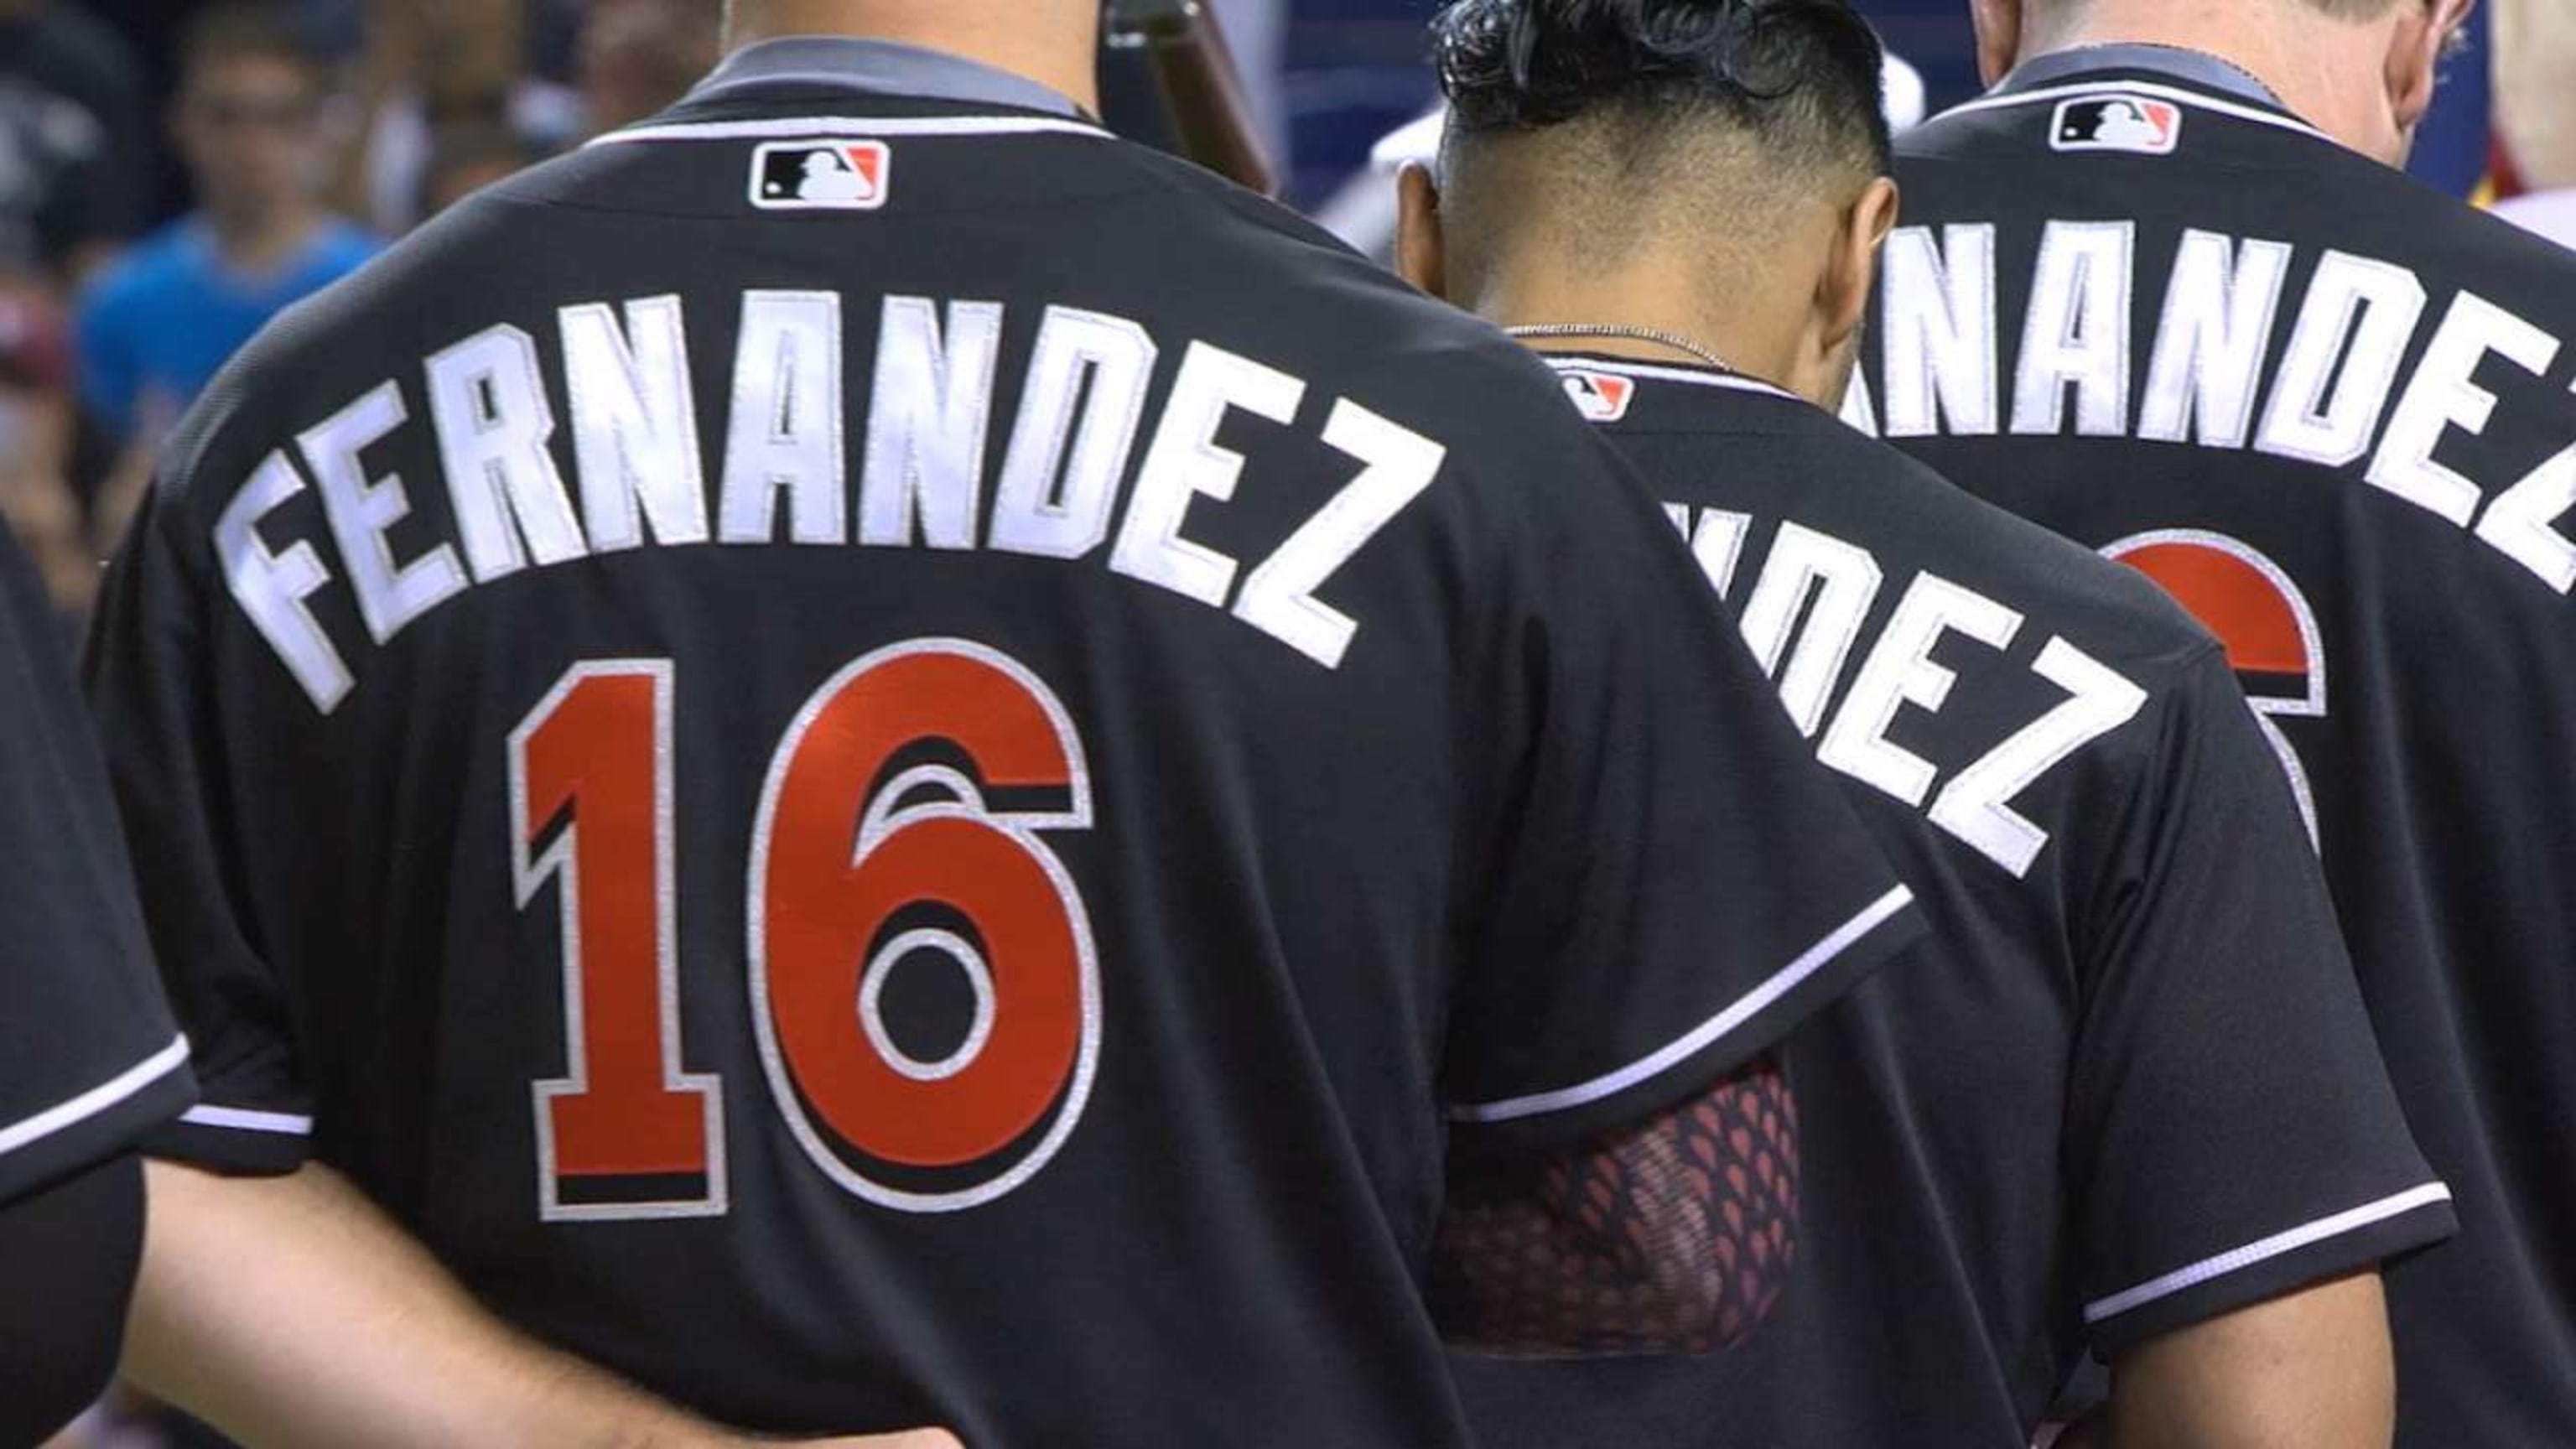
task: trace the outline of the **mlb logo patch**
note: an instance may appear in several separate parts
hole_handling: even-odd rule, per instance
[[[1561,373],[1561,380],[1567,394],[1585,418],[1596,423],[1617,422],[1627,415],[1635,394],[1637,384],[1633,379],[1615,374],[1589,371],[1568,370]]]
[[[2063,152],[2121,152],[2150,155],[2170,155],[2177,149],[2183,122],[2182,108],[2172,103],[2133,95],[2112,95],[2065,102],[2058,107],[2051,135],[2052,149]]]
[[[878,140],[763,143],[753,157],[750,198],[754,206],[766,210],[874,210],[886,204],[891,168],[891,147]]]

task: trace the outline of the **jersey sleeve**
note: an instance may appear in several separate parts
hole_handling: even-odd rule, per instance
[[[2449,1193],[2421,1157],[2401,1113],[2333,916],[2319,864],[2281,768],[2215,649],[2170,690],[2104,879],[2090,887],[2097,914],[2086,958],[2098,963],[2088,990],[2070,1082],[2068,1129],[2081,1214],[2083,1315],[2097,1352],[2108,1360],[2139,1342],[2431,1244],[2456,1231]]]
[[[287,1172],[309,1154],[313,1110],[295,1059],[286,994],[255,944],[258,932],[224,862],[238,853],[212,767],[221,728],[209,690],[210,651],[203,644],[205,598],[178,538],[179,516],[164,487],[148,497],[124,549],[111,569],[90,640],[86,680],[119,810],[135,847],[134,868],[150,938],[173,1009],[193,1042],[203,1101],[144,1143],[151,1154],[231,1172]]]
[[[124,848],[97,753],[45,596],[13,541],[0,531],[0,861],[0,1033],[0,1204],[119,1152],[188,1105],[194,1091],[187,1050],[155,983]]]
[[[1499,732],[1510,740],[1509,783],[1483,875],[1476,947],[1452,1009],[1448,1082],[1453,1128],[1462,1147],[1548,1149],[1676,1106],[1756,1055],[1922,932],[1920,913],[1793,726],[1668,522],[1622,466],[1567,412],[1577,436],[1559,458],[1529,449],[1523,462],[1544,469],[1553,502],[1572,511],[1535,548],[1509,616]]]

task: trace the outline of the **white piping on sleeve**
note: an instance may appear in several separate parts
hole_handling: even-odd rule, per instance
[[[137,1095],[186,1063],[190,1045],[183,1034],[174,1037],[170,1044],[110,1080],[15,1123],[0,1128],[0,1155],[8,1154],[88,1120]]]
[[[2190,1265],[2086,1305],[2083,1316],[2087,1324],[2093,1324],[2328,1239],[2365,1228],[2418,1209],[2451,1200],[2451,1189],[2437,1181],[2299,1226]]]
[[[1455,1121],[1489,1124],[1564,1111],[1608,1098],[1656,1076],[1715,1044],[1838,958],[1914,901],[1912,889],[1900,884],[1716,1016],[1670,1044],[1622,1068],[1570,1087],[1493,1103],[1453,1106],[1447,1114]]]
[[[189,1125],[290,1136],[311,1136],[314,1120],[309,1116],[200,1104],[184,1112],[179,1120]]]

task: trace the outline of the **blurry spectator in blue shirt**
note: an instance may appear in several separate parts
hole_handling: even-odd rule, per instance
[[[173,109],[173,132],[195,189],[199,209],[143,242],[98,277],[80,300],[75,321],[81,403],[94,422],[120,444],[147,443],[177,418],[231,355],[281,309],[354,271],[379,249],[375,239],[329,212],[323,200],[337,141],[329,112],[331,72],[278,8],[226,4],[200,13],[182,40],[180,90]]]

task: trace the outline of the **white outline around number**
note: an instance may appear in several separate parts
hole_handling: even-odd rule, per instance
[[[2103,557],[2121,563],[2130,555],[2152,547],[2181,545],[2211,548],[2253,568],[2268,581],[2291,612],[2302,639],[2307,661],[2305,698],[2247,697],[2258,728],[2284,768],[2313,846],[2321,850],[2321,830],[2314,789],[2303,761],[2274,717],[2325,718],[2328,712],[2328,662],[2320,624],[2308,598],[2292,577],[2270,557],[2237,538],[2207,530],[2169,529],[2134,534],[2101,548]]]
[[[1102,1032],[1098,958],[1087,911],[1067,870],[1037,832],[1089,829],[1093,814],[1087,760],[1069,712],[1043,680],[1011,657],[972,641],[932,637],[871,652],[843,668],[808,697],[772,757],[756,818],[746,882],[748,965],[752,1021],[764,1072],[775,1106],[810,1161],[847,1192],[884,1208],[926,1214],[965,1210],[998,1200],[1028,1181],[1060,1150],[1082,1115],[1095,1078]],[[1053,1121],[1035,1148],[1005,1171],[970,1187],[932,1194],[893,1188],[857,1171],[826,1143],[802,1106],[773,1021],[768,969],[766,884],[779,798],[789,769],[820,713],[848,687],[869,672],[901,659],[936,654],[964,657],[1011,677],[1040,707],[1053,727],[1067,768],[1069,798],[1064,812],[990,812],[970,779],[946,766],[920,767],[900,775],[874,796],[854,830],[852,862],[855,866],[902,829],[936,818],[968,819],[1011,837],[1048,877],[1060,898],[1077,949],[1081,1006],[1080,1034],[1072,1077]],[[896,809],[890,803],[925,782],[967,797]]]
[[[538,1080],[531,1087],[537,1139],[540,1219],[544,1221],[620,1221],[724,1216],[728,1210],[722,1075],[683,1071],[676,931],[676,848],[674,824],[674,665],[667,659],[585,661],[568,670],[510,734],[507,747],[514,891],[518,908],[524,912],[550,879],[557,883],[567,1072],[560,1078]],[[579,917],[578,808],[545,851],[531,856],[532,827],[526,760],[527,746],[571,695],[592,678],[638,678],[652,680],[657,941],[656,983],[663,1085],[666,1091],[699,1096],[704,1117],[706,1195],[698,1199],[657,1202],[563,1203],[550,1105],[554,1098],[584,1095],[589,1089]]]

